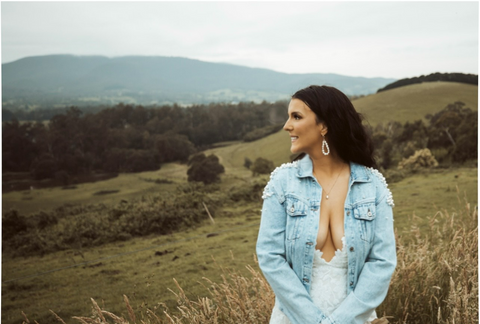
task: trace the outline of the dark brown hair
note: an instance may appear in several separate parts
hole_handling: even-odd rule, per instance
[[[316,115],[318,122],[322,122],[326,124],[328,130],[326,138],[328,143],[343,160],[347,162],[354,162],[369,167],[377,167],[373,154],[374,150],[372,140],[368,135],[362,123],[363,116],[356,111],[348,97],[336,88],[327,86],[312,85],[297,91],[292,97],[292,99],[298,99],[304,102]]]

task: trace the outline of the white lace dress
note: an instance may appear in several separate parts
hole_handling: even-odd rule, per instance
[[[320,308],[323,313],[328,316],[334,311],[347,296],[347,276],[348,260],[346,250],[345,236],[342,240],[343,245],[342,250],[337,250],[329,263],[322,258],[322,251],[315,249],[314,256],[312,274],[312,281],[310,294],[316,306]],[[292,324],[284,313],[275,305],[272,312],[270,320],[270,324]],[[373,312],[365,324],[370,324],[370,322],[377,318],[375,311]]]

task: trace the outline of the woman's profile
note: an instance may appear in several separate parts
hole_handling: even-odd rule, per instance
[[[262,215],[257,245],[257,254],[260,267],[276,296],[270,324],[359,324],[370,323],[377,318],[375,310],[385,298],[396,263],[395,240],[393,226],[393,200],[384,178],[376,169],[372,143],[361,122],[361,117],[355,110],[349,99],[336,88],[325,86],[310,86],[296,92],[289,103],[287,120],[283,129],[291,134],[291,153],[302,153],[296,161],[282,165],[274,171],[264,191]]]

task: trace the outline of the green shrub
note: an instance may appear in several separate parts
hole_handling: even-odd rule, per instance
[[[16,210],[13,209],[8,211],[3,215],[2,220],[2,240],[4,241],[16,236],[23,232],[27,231],[28,228],[26,218],[18,213],[20,212]]]
[[[249,169],[252,164],[252,161],[247,157],[245,157],[244,163],[244,167],[248,169]]]
[[[254,176],[261,174],[267,174],[271,173],[274,169],[274,163],[271,161],[260,157],[255,160],[250,168]]]
[[[39,213],[31,215],[28,218],[28,222],[32,223],[31,227],[36,227],[39,229],[43,229],[49,226],[50,226],[54,225],[58,223],[58,220],[55,214],[51,213],[47,213],[43,211],[40,211]]]
[[[228,193],[230,199],[235,202],[245,201],[248,202],[261,201],[262,192],[267,182],[266,180],[261,180],[259,181],[255,181],[254,183],[246,185],[235,186],[230,189]]]
[[[219,162],[218,157],[212,154],[207,157],[202,153],[193,156],[189,162],[190,167],[187,172],[189,182],[194,181],[200,181],[205,184],[209,184],[220,181],[220,174],[224,173],[224,168]]]

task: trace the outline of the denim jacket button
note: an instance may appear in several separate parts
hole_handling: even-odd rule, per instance
[[[305,244],[309,245],[313,245],[313,243],[312,242],[308,242]]]
[[[353,281],[351,281],[350,284],[350,286],[353,286]]]
[[[351,215],[350,214],[350,211],[347,211],[347,216]]]
[[[350,247],[350,252],[353,252],[354,251],[354,247],[352,247],[354,246]]]
[[[367,213],[368,216],[372,216],[372,213],[370,212]]]
[[[293,212],[295,211],[295,208],[293,207],[291,207],[290,211]]]
[[[303,281],[308,283],[310,281],[306,278],[302,279],[305,280]]]

